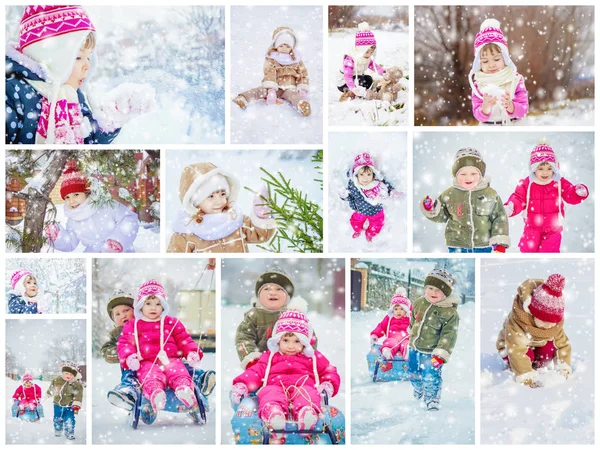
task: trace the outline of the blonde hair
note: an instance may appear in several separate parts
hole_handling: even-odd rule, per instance
[[[81,49],[82,50],[94,49],[96,45],[95,33],[94,32],[90,32],[87,36],[85,41],[82,46]]]
[[[489,43],[484,45],[482,49],[481,48],[480,56],[484,56],[483,55],[485,52],[490,51],[490,53],[497,53],[502,54],[502,52],[499,46],[493,43]]]

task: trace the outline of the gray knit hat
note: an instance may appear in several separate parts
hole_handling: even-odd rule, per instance
[[[450,296],[452,294],[453,286],[456,280],[452,276],[447,270],[443,269],[436,268],[431,271],[427,276],[424,281],[424,286],[431,286],[435,287],[439,289],[443,292],[446,297]]]
[[[116,290],[113,294],[109,300],[107,307],[107,312],[111,320],[113,320],[112,311],[114,307],[121,305],[125,305],[130,306],[133,310],[134,297],[130,294],[122,290]]]
[[[473,166],[479,170],[481,177],[485,176],[486,165],[481,156],[478,150],[471,148],[464,148],[457,151],[454,162],[452,168],[452,174],[454,178],[461,168],[469,166]]]
[[[292,281],[290,277],[285,270],[278,266],[274,266],[266,270],[267,271],[260,275],[256,281],[255,288],[255,294],[258,298],[261,288],[266,284],[271,283],[276,284],[280,286],[285,289],[290,299],[294,294],[294,286]]]

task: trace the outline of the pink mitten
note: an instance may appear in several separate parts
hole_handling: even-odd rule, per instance
[[[275,89],[268,89],[267,97],[266,100],[267,104],[271,105],[276,104],[277,97]]]
[[[404,192],[401,192],[394,189],[394,190],[391,191],[390,196],[393,199],[404,199],[406,196]]]
[[[201,360],[200,356],[198,352],[190,352],[187,356],[186,358],[187,362],[191,367],[196,369],[200,368]]]
[[[334,388],[331,382],[327,381],[325,381],[316,387],[317,392],[321,392],[325,391],[327,394],[329,398],[333,397],[334,392]]]
[[[231,396],[231,400],[233,404],[237,405],[242,401],[240,400],[248,394],[248,389],[246,385],[242,383],[237,383],[232,387]]]
[[[264,185],[261,190],[254,198],[253,203],[254,211],[257,217],[261,219],[270,219],[271,209],[265,204],[265,200],[262,198],[269,198],[268,189]]]
[[[140,363],[136,354],[130,354],[126,359],[126,364],[129,369],[135,371],[139,370],[140,366]]]
[[[51,242],[55,242],[58,237],[59,231],[60,231],[60,227],[55,223],[49,223],[44,229],[44,234]]]
[[[580,197],[586,197],[589,195],[588,190],[586,186],[582,184],[577,184],[575,188],[575,190],[576,194]]]
[[[375,344],[378,340],[379,339],[377,335],[372,334],[371,336],[370,334],[370,340],[371,344]]]
[[[118,241],[111,239],[107,239],[105,243],[106,251],[108,253],[119,253],[123,252],[123,247]]]

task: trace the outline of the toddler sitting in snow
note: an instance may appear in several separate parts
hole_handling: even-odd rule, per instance
[[[253,101],[265,99],[269,105],[277,104],[279,97],[289,102],[291,106],[304,116],[308,116],[312,113],[310,103],[306,100],[309,87],[309,76],[297,46],[298,39],[294,31],[288,27],[278,27],[273,33],[271,45],[267,51],[263,69],[264,75],[261,86],[238,94],[233,100],[241,109],[245,110],[248,104]]]
[[[38,385],[33,383],[33,378],[31,372],[25,371],[22,378],[22,383],[15,391],[12,398],[13,398],[14,405],[18,410],[18,414],[23,414],[28,411],[36,411],[39,405],[41,407],[42,394],[41,387]]]
[[[48,224],[44,229],[44,233],[55,249],[65,252],[74,251],[81,242],[85,248],[85,252],[111,253],[134,252],[133,243],[137,236],[139,225],[138,219],[136,214],[120,203],[113,201],[111,206],[99,207],[92,204],[88,179],[84,173],[77,170],[77,163],[73,161],[68,161],[65,167],[60,189],[61,198],[65,201],[64,212],[67,219],[66,227],[55,223]]]
[[[509,198],[505,205],[507,215],[511,217],[522,212],[525,225],[519,245],[520,251],[524,253],[535,252],[560,252],[565,211],[564,202],[575,205],[580,203],[589,196],[588,188],[582,184],[573,185],[560,174],[558,162],[552,148],[546,144],[539,144],[532,150],[530,158],[530,174],[527,178],[520,180],[514,192]]]
[[[458,297],[452,295],[453,288],[455,281],[451,274],[446,269],[433,269],[424,280],[425,294],[414,301],[410,323],[410,334],[408,364],[409,378],[414,389],[413,394],[415,399],[424,401],[428,411],[437,411],[440,407],[440,403],[442,388],[442,368],[449,360],[457,340],[459,321],[457,306],[460,301]]]
[[[38,6],[26,6],[21,20],[19,42],[8,46],[6,56],[6,144],[110,144],[123,126],[132,119],[153,109],[155,93],[151,86],[128,83],[122,85],[104,95],[94,95],[85,91],[86,81],[91,77],[96,61],[95,48],[96,44],[95,29],[89,17],[81,6],[42,5]]]
[[[270,209],[264,205],[264,200],[257,194],[250,216],[245,216],[240,208],[235,204],[239,190],[239,183],[232,174],[209,163],[205,162],[186,166],[182,172],[180,180],[179,195],[184,210],[177,215],[173,224],[173,233],[167,252],[202,253],[248,253],[248,243],[266,243],[276,232],[276,221],[270,217]],[[260,194],[266,198],[268,193],[264,191]]]
[[[406,290],[400,286],[391,300],[389,309],[386,315],[383,319],[371,333],[371,342],[375,343],[382,337],[386,337],[381,346],[381,354],[386,359],[391,359],[398,355],[406,360],[408,355],[408,348],[409,338],[408,329],[410,322],[409,316],[412,310],[412,305],[410,301],[406,296]]]
[[[35,276],[28,270],[23,268],[16,271],[11,275],[11,284],[12,290],[8,292],[7,296],[8,300],[8,314],[34,314],[49,313],[51,295],[47,293],[41,296]]]
[[[442,192],[435,201],[428,196],[421,202],[420,207],[426,218],[434,222],[446,223],[445,236],[446,243],[450,253],[491,253],[492,251],[504,253],[510,242],[508,230],[508,221],[502,201],[496,191],[489,186],[490,182],[485,176],[486,165],[478,151],[470,147],[458,150],[452,168],[453,186]]]
[[[541,279],[528,279],[519,286],[510,312],[498,336],[496,346],[500,355],[515,375],[517,382],[533,388],[542,386],[538,370],[547,367],[553,360],[555,369],[559,370],[566,379],[571,373],[571,344],[563,329],[565,302],[563,296],[565,278],[558,274],[552,274],[545,282]]]
[[[512,122],[524,118],[528,112],[528,94],[524,84],[523,77],[517,73],[516,67],[510,58],[507,41],[500,28],[500,23],[494,19],[486,19],[481,25],[480,29],[475,38],[474,44],[475,56],[472,68],[468,76],[472,91],[472,103],[473,115],[480,123],[488,125],[508,125]]]
[[[281,314],[275,325],[272,336],[268,341],[268,351],[262,354],[257,363],[248,368],[233,380],[231,399],[234,404],[240,404],[241,398],[258,389],[258,415],[270,429],[280,430],[284,428],[288,411],[291,405],[293,420],[297,421],[299,430],[313,429],[318,419],[318,415],[321,411],[321,392],[326,392],[329,397],[336,395],[340,385],[340,378],[336,369],[323,354],[313,349],[311,345],[312,332],[310,324],[304,312],[288,310]],[[274,439],[283,439],[275,433]]]
[[[391,183],[385,180],[382,173],[376,169],[369,153],[365,152],[356,156],[352,167],[347,173],[348,182],[347,188],[339,193],[341,199],[348,202],[350,207],[354,212],[350,218],[350,223],[354,231],[352,238],[359,238],[364,228],[367,241],[371,242],[381,231],[384,225],[385,218],[382,200],[388,198],[403,198],[404,194],[395,190]]]
[[[76,421],[75,417],[78,413],[82,406],[83,392],[84,388],[81,382],[81,376],[77,364],[66,362],[61,367],[62,374],[52,380],[46,392],[47,397],[53,398],[54,408],[54,417],[53,421],[54,425],[55,436],[59,438],[64,431],[66,437],[70,440],[75,440],[74,436]]]

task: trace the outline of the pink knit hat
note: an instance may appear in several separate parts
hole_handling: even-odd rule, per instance
[[[315,354],[311,345],[311,341],[313,334],[312,328],[307,317],[303,311],[295,310],[289,310],[281,313],[273,329],[273,336],[268,340],[267,345],[268,349],[273,353],[279,351],[279,343],[283,335],[287,333],[293,333],[300,341],[304,346],[303,352],[306,356],[311,357]]]
[[[71,160],[66,163],[61,184],[60,191],[61,198],[64,200],[67,195],[78,192],[89,192],[88,180],[85,174],[79,171],[77,165],[76,161]]]
[[[357,175],[358,171],[363,167],[367,166],[372,168],[375,172],[375,166],[373,162],[369,153],[365,152],[360,154],[355,157],[353,166],[352,171],[353,175]]]
[[[542,143],[535,146],[531,152],[530,159],[530,173],[534,173],[537,169],[542,163],[549,163],[555,173],[555,174],[559,174],[560,166],[556,158],[555,154],[553,150],[547,143]]]
[[[407,315],[410,315],[412,308],[412,304],[410,300],[406,296],[407,293],[404,287],[400,286],[396,290],[394,295],[391,300],[390,305],[388,312],[388,315],[393,316],[393,312],[394,306],[399,305],[404,309]]]
[[[551,274],[546,281],[546,282],[537,287],[533,292],[531,302],[528,307],[533,317],[546,322],[554,323],[558,323],[563,319],[565,303],[563,296],[563,291],[565,284],[565,278],[559,274]]]
[[[376,44],[376,40],[374,35],[369,28],[369,24],[366,22],[362,22],[358,24],[359,31],[356,32],[355,37],[355,48],[358,50],[363,50],[367,51],[365,47],[370,47]]]
[[[134,314],[137,319],[144,317],[141,310],[146,299],[151,296],[157,297],[160,301],[163,311],[160,317],[167,316],[169,308],[166,298],[166,294],[163,286],[157,280],[149,280],[140,286],[138,293],[137,300],[134,306]]]
[[[32,375],[30,371],[25,371],[25,372],[22,377],[22,382],[24,383],[27,381],[33,381],[33,379]]]
[[[22,268],[15,271],[11,276],[11,286],[13,290],[23,293],[25,291],[24,284],[25,278],[29,275],[33,275],[30,271],[24,268]]]

